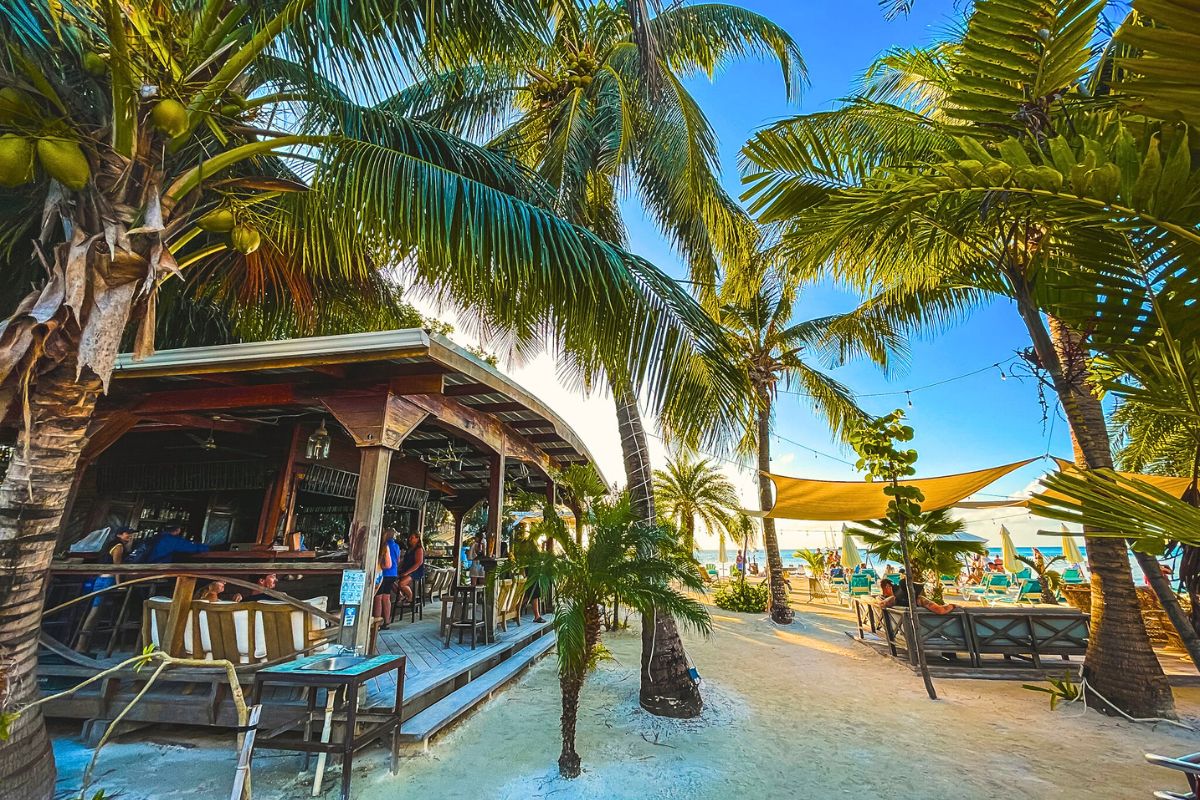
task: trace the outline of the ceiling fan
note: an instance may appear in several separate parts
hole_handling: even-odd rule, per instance
[[[210,452],[220,450],[261,459],[262,454],[218,443],[215,438],[215,424],[209,431],[206,438],[193,433],[185,433],[186,437],[194,442],[194,444],[176,445],[165,448],[171,450],[190,449],[198,449]]]

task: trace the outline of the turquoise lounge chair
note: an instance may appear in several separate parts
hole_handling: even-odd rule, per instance
[[[950,592],[961,595],[961,590],[958,583],[958,579],[952,575],[939,575],[941,584],[943,589],[943,593]]]
[[[859,597],[865,597],[871,595],[871,590],[872,582],[869,576],[860,573],[851,577],[849,584],[849,589],[848,593],[850,598]]]
[[[1032,579],[1027,579],[1020,582],[1015,594],[1010,594],[990,600],[990,605],[1030,603],[1028,604],[1040,604],[1042,600],[1040,581]]]
[[[1087,582],[1082,574],[1081,570],[1073,568],[1065,569],[1062,575],[1062,582],[1066,584],[1082,584]]]
[[[1033,578],[1032,570],[1028,567],[1025,567],[1012,575],[1013,581],[1019,581],[1028,580]]]
[[[968,588],[963,596],[975,599],[986,600],[1007,595],[1011,582],[1009,575],[1005,573],[990,573],[985,576],[984,582],[980,585]]]

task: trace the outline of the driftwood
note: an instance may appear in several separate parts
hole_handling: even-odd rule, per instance
[[[236,709],[239,728],[237,744],[239,751],[239,764],[234,785],[241,784],[241,800],[251,800],[251,787],[248,769],[243,771],[241,764],[243,757],[249,762],[244,744],[252,744],[253,738],[245,741],[250,724],[250,711],[245,702],[235,665],[227,660],[210,661],[205,659],[177,658],[159,650],[152,650],[133,657],[97,673],[71,688],[38,699],[7,715],[9,723],[25,711],[56,699],[71,695],[85,687],[110,675],[130,667],[140,669],[154,663],[158,665],[141,689],[109,724],[95,749],[83,776],[80,792],[81,796],[86,794],[100,752],[115,732],[119,724],[136,704],[149,690],[161,674],[170,667],[181,667],[224,670],[229,681],[232,700]]]

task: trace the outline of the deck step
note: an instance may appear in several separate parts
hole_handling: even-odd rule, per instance
[[[515,652],[506,660],[404,722],[399,735],[401,742],[425,742],[439,731],[469,711],[485,699],[493,692],[513,679],[556,644],[556,636],[552,633],[547,633],[530,644]]]

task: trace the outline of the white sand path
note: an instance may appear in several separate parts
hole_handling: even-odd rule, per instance
[[[1172,773],[1144,764],[1144,751],[1178,754],[1200,750],[1200,735],[1163,725],[1136,725],[1073,706],[1051,713],[1046,695],[1023,690],[1016,682],[939,680],[940,701],[928,701],[918,676],[850,641],[842,632],[850,626],[844,612],[812,606],[801,609],[792,628],[777,628],[760,616],[714,611],[715,633],[707,642],[689,636],[687,646],[702,675],[707,706],[700,720],[681,722],[649,717],[636,705],[639,638],[635,630],[605,638],[616,659],[603,664],[584,687],[578,741],[585,773],[573,782],[557,778],[559,695],[553,655],[540,662],[521,680],[433,743],[428,754],[407,753],[397,776],[389,775],[383,749],[363,753],[355,765],[355,800],[486,798],[662,798],[740,800],[740,796],[806,798],[860,797],[951,798],[1149,798],[1155,788],[1184,787]],[[227,797],[234,756],[225,740],[202,733],[182,739],[161,728],[110,745],[101,756],[97,786],[119,791],[126,800]],[[261,751],[255,758],[255,797],[276,800],[306,797],[310,778],[298,774],[299,756]],[[89,752],[67,738],[56,743],[64,788],[75,786]],[[1200,716],[1200,689],[1177,689],[1177,704],[1185,717]],[[335,797],[336,771],[330,770],[327,797]]]

